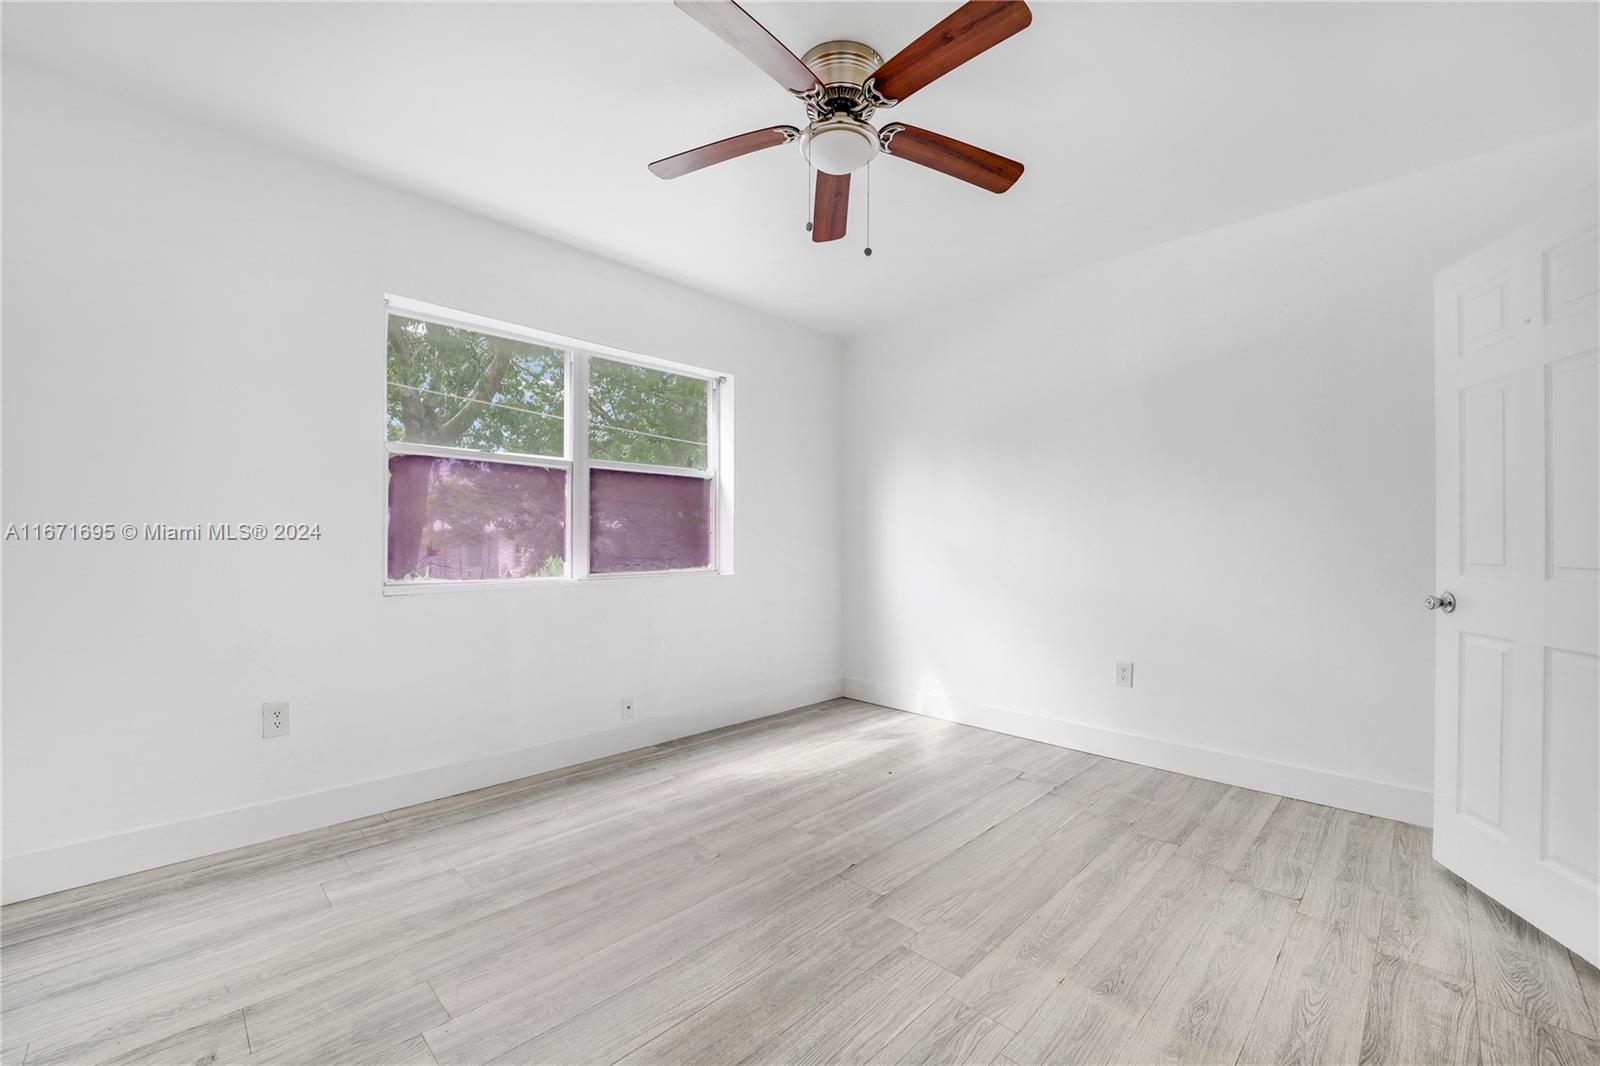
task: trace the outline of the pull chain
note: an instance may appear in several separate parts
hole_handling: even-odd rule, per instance
[[[814,194],[813,190],[814,178],[814,169],[808,159],[807,166],[807,183],[806,204],[807,220],[805,228],[808,233],[813,231],[814,225],[813,213],[814,209]]]
[[[871,163],[864,168],[865,184],[865,198],[864,205],[866,240],[866,244],[864,248],[864,255],[870,257],[873,253],[871,242],[870,219],[871,187]]]

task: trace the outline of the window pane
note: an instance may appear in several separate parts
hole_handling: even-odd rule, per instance
[[[708,568],[711,558],[711,480],[696,477],[595,469],[591,471],[590,494],[591,534],[591,570],[596,573]]]
[[[589,374],[590,422],[590,457],[601,460],[706,469],[708,460],[709,381],[599,358],[591,358]]]
[[[564,399],[565,353],[560,349],[392,315],[388,318],[388,439],[493,452],[564,456]]]
[[[566,474],[564,470],[471,460],[396,455],[389,458],[388,576],[393,580],[462,580],[562,576],[565,571]]]

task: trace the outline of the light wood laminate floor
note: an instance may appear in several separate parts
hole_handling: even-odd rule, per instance
[[[1600,1063],[1600,974],[1430,861],[1427,830],[843,700],[591,764],[11,906],[0,913],[0,1045],[5,1063],[833,1063]]]

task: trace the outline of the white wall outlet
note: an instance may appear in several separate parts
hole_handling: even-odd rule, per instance
[[[275,702],[262,704],[262,737],[269,738],[284,736],[290,734],[289,709],[289,702]]]
[[[1125,662],[1120,661],[1116,663],[1115,684],[1119,687],[1133,687],[1133,662],[1129,661]]]
[[[626,721],[634,719],[634,702],[632,697],[625,697],[621,699],[621,719]]]

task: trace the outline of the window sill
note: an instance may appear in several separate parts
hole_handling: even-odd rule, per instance
[[[622,580],[674,580],[716,578],[733,575],[711,569],[625,572],[593,574],[583,579],[560,577],[465,581],[383,582],[382,595],[399,597],[532,588],[571,588],[597,582],[608,582]]]

